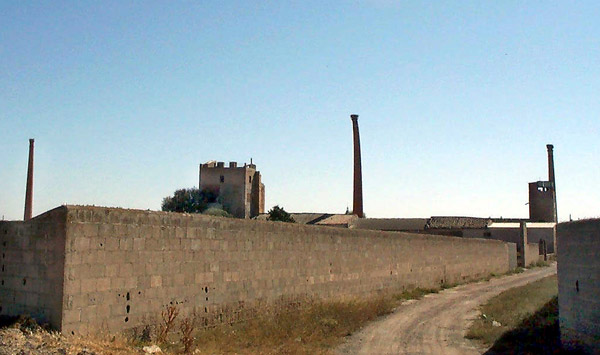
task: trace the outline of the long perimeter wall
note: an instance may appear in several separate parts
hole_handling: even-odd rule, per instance
[[[183,314],[195,313],[205,325],[223,322],[232,322],[252,316],[264,306],[284,307],[315,298],[326,299],[372,295],[378,292],[393,292],[414,287],[435,287],[508,271],[515,254],[515,244],[498,241],[403,233],[343,229],[274,222],[232,219],[195,215],[95,207],[61,206],[27,222],[0,222],[0,241],[3,246],[3,264],[7,268],[0,275],[6,281],[0,287],[0,315],[14,315],[24,312],[39,316],[64,332],[83,334],[99,331],[112,332],[153,323],[167,304],[175,304]],[[18,280],[38,275],[24,286]]]

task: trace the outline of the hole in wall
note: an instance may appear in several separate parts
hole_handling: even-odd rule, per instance
[[[127,305],[126,308],[126,313],[129,313],[130,311],[130,305]]]
[[[101,246],[99,247],[103,247],[103,243],[98,244]]]
[[[139,290],[138,295],[141,295],[141,291],[140,292]]]
[[[4,280],[1,280],[1,284],[3,287],[4,283]]]
[[[2,265],[2,272],[6,271],[5,270],[5,265]]]
[[[575,284],[576,288],[576,292],[579,292],[579,284],[577,279]]]
[[[205,287],[205,293],[208,293],[208,287]]]
[[[23,278],[23,285],[26,285],[27,280],[25,279],[27,278]]]
[[[3,308],[4,307],[0,306],[0,314],[2,312]]]
[[[126,300],[128,300],[129,302],[130,298],[130,294],[128,291],[126,295]]]
[[[128,322],[129,318],[127,316],[125,319],[125,322]]]
[[[208,313],[208,311],[207,307],[204,307],[205,314],[206,313]]]
[[[208,297],[206,297],[206,301],[208,301]]]
[[[71,331],[71,335],[75,335],[74,331]]]

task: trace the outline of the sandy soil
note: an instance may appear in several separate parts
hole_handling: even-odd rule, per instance
[[[478,316],[477,306],[485,303],[494,296],[508,289],[526,284],[556,273],[556,263],[549,267],[529,269],[522,273],[460,286],[442,291],[436,294],[431,294],[418,301],[406,301],[390,315],[372,323],[357,333],[347,338],[343,344],[336,350],[336,354],[483,354],[488,349],[483,349],[474,342],[464,338],[465,334],[473,319]]]

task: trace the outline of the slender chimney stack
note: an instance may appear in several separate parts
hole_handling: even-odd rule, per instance
[[[354,165],[353,208],[353,214],[358,216],[360,218],[364,218],[363,207],[362,184],[361,159],[360,142],[359,136],[358,119],[359,115],[353,114],[352,113],[351,118],[353,126],[354,152]]]
[[[553,208],[554,214],[554,222],[558,222],[557,217],[556,189],[555,174],[554,168],[553,151],[553,144],[547,144],[548,164],[548,178],[551,183],[552,187]]]
[[[553,158],[553,145],[551,144],[547,144],[548,163],[549,179],[550,182],[555,183],[554,165]]]
[[[33,177],[34,155],[34,139],[29,139],[29,155],[27,176],[26,193],[25,199],[24,220],[26,221],[32,218],[33,200]]]

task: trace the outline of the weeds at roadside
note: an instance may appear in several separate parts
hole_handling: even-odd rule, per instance
[[[375,297],[367,300],[312,302],[307,307],[284,312],[266,312],[269,316],[251,319],[241,323],[220,325],[212,328],[200,330],[194,334],[197,339],[195,343],[196,348],[195,352],[212,354],[216,353],[265,354],[318,354],[325,353],[340,342],[342,338],[353,333],[366,323],[392,311],[396,303],[391,297]]]
[[[394,295],[393,298],[398,301],[402,301],[406,300],[415,299],[417,300],[423,298],[425,295],[433,293],[438,293],[440,289],[430,288],[416,288],[412,289],[406,290],[401,293],[397,294]]]
[[[536,262],[529,265],[529,268],[546,267],[550,265],[547,261],[540,260]]]
[[[494,297],[481,307],[481,316],[473,322],[465,337],[471,339],[476,339],[481,341],[486,344],[492,344],[504,333],[519,326],[523,319],[527,318],[557,294],[557,281],[556,276],[551,276],[526,285],[508,290]],[[494,320],[496,323],[494,327]]]
[[[507,353],[524,354],[586,354],[583,350],[579,349],[567,350],[563,349],[560,339],[560,332],[558,320],[558,297],[554,297],[534,313],[521,321],[515,328],[504,333],[497,339],[487,353],[494,354],[503,354]]]
[[[182,320],[180,324],[181,337],[180,340],[184,348],[184,353],[190,353],[192,347],[194,343],[194,339],[193,334],[195,330],[195,322],[196,316],[192,315],[191,317],[187,317]]]
[[[166,305],[164,310],[161,313],[161,321],[158,332],[157,337],[157,341],[160,343],[165,343],[168,335],[175,326],[175,320],[178,316],[179,312],[178,308],[174,305]]]

